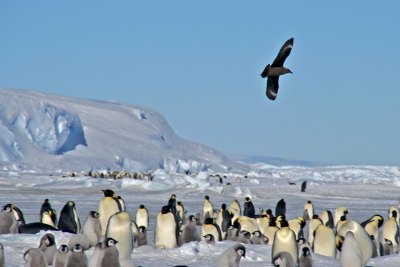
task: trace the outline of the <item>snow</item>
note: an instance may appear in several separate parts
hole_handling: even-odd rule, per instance
[[[336,207],[345,206],[349,209],[348,219],[361,222],[375,214],[381,214],[386,220],[388,207],[399,206],[400,186],[400,167],[393,166],[278,166],[262,163],[247,164],[234,162],[215,150],[180,138],[174,133],[163,116],[148,108],[117,103],[75,99],[21,90],[0,90],[0,205],[12,203],[22,210],[27,222],[38,222],[41,204],[47,197],[59,214],[66,201],[74,200],[82,224],[90,210],[97,210],[99,201],[103,195],[100,190],[110,188],[125,199],[128,211],[132,216],[142,203],[150,212],[150,225],[148,231],[149,246],[135,247],[130,259],[138,266],[163,266],[186,265],[193,267],[216,266],[220,254],[235,243],[231,241],[218,242],[213,246],[202,241],[189,243],[175,249],[162,250],[154,248],[154,232],[156,215],[167,202],[171,194],[177,194],[177,200],[183,203],[188,215],[200,212],[205,194],[209,196],[216,210],[225,202],[228,206],[236,198],[243,207],[244,197],[251,197],[256,208],[274,209],[277,202],[282,198],[286,200],[288,220],[303,215],[304,204],[309,200],[313,201],[316,215],[326,208],[333,212]],[[35,235],[23,234],[10,234],[0,235],[0,241],[5,247],[6,266],[23,266],[23,253],[30,247],[38,247],[39,241],[44,232]],[[246,258],[242,259],[240,266],[271,266],[271,246],[261,246],[246,244]],[[132,171],[152,171],[153,181],[128,178],[118,179],[94,178],[84,175],[91,171],[105,172],[126,169]],[[400,260],[400,254],[370,259],[367,266],[382,267],[398,267]],[[312,254],[316,267],[340,266],[340,260]],[[56,243],[60,245],[68,242],[72,235],[56,231]],[[305,193],[300,192],[300,184],[307,180],[307,189]],[[76,171],[77,177],[70,177],[71,171]],[[90,258],[93,252],[91,248],[86,254]]]

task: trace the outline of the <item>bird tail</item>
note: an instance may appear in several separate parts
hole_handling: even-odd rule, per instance
[[[271,66],[270,65],[269,63],[265,68],[261,74],[262,79],[263,78],[266,78],[268,75],[269,70]]]

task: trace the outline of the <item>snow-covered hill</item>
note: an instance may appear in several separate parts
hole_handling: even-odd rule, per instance
[[[27,166],[39,168],[84,170],[93,169],[118,169],[139,170],[154,169],[166,165],[178,168],[195,168],[199,169],[211,166],[217,169],[243,167],[220,153],[210,148],[178,137],[162,115],[148,108],[108,101],[85,100],[25,90],[5,89],[0,89],[0,163],[4,165]]]

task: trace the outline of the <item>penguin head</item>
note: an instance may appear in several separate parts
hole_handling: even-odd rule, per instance
[[[64,253],[68,253],[69,251],[69,249],[67,245],[63,244],[61,245],[60,246],[58,250],[59,252]]]
[[[79,244],[75,244],[72,250],[74,252],[83,253],[83,249],[81,245]]]
[[[302,256],[305,257],[310,256],[311,255],[310,250],[308,247],[303,247],[302,250]]]
[[[167,214],[167,213],[171,212],[170,206],[163,206],[161,210],[162,215],[163,214]]]
[[[205,219],[205,223],[203,224],[214,224],[214,222],[213,218],[208,217],[208,218]]]
[[[280,222],[281,228],[285,227],[289,227],[288,221],[287,221],[284,219],[283,218]]]
[[[240,256],[245,258],[246,254],[246,250],[244,246],[241,244],[239,244],[234,247],[235,250]]]
[[[248,202],[250,201],[250,198],[249,197],[245,197],[245,201]]]
[[[48,247],[55,245],[55,236],[53,234],[49,233],[46,234],[42,237],[40,241],[40,245],[44,244],[47,248]]]
[[[255,231],[251,234],[258,237],[261,237],[261,232],[257,230],[258,231]]]
[[[7,204],[4,206],[3,207],[1,211],[2,212],[12,212],[12,204]]]
[[[221,206],[222,211],[223,210],[226,210],[226,204],[224,202]]]
[[[176,199],[176,195],[174,194],[172,194],[170,198],[172,199]]]
[[[118,242],[118,241],[110,237],[109,236],[106,240],[106,246],[109,247],[115,246]]]
[[[397,215],[398,215],[396,210],[392,210],[391,214],[393,218],[397,219]]]
[[[69,207],[74,208],[75,206],[75,202],[73,201],[68,201],[67,204]]]
[[[208,235],[204,235],[203,237],[206,241],[211,242],[209,241],[214,241],[215,240],[214,235],[210,234],[206,234]]]
[[[272,215],[272,210],[271,209],[267,209],[266,214],[268,215]]]
[[[95,211],[91,211],[90,214],[93,218],[99,218],[100,216],[100,214],[99,213]]]
[[[146,231],[146,227],[144,226],[140,226],[138,229],[139,232],[141,233],[145,233]]]
[[[208,195],[207,194],[204,198],[205,200],[209,200],[210,199]]]
[[[141,209],[145,209],[145,207],[142,203],[139,207]]]
[[[191,215],[188,217],[189,221],[196,222],[197,220],[197,218],[193,215]]]
[[[114,197],[115,195],[114,191],[110,189],[106,189],[101,191],[104,193],[104,197]]]

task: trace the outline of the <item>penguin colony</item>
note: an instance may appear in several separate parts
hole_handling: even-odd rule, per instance
[[[251,198],[247,197],[241,200],[233,199],[231,203],[222,203],[219,209],[208,195],[204,196],[201,210],[196,214],[188,215],[183,202],[173,193],[161,208],[156,216],[154,235],[154,243],[149,241],[147,234],[149,226],[149,213],[144,204],[139,205],[134,216],[127,212],[123,198],[110,189],[99,191],[99,204],[97,209],[89,212],[82,226],[77,214],[75,201],[67,201],[59,214],[52,207],[49,199],[45,199],[40,210],[37,222],[26,223],[21,210],[13,204],[5,204],[0,213],[0,234],[19,233],[37,234],[41,231],[47,231],[41,238],[36,247],[27,248],[22,255],[26,266],[94,267],[119,266],[135,266],[130,255],[135,247],[152,244],[158,249],[171,249],[190,242],[204,242],[210,245],[228,240],[235,241],[234,245],[221,253],[218,258],[218,267],[239,266],[241,259],[246,257],[246,244],[271,246],[271,263],[275,266],[314,267],[313,254],[339,259],[343,267],[356,266],[365,266],[371,258],[399,253],[399,208],[389,207],[386,217],[376,214],[361,223],[350,219],[347,207],[337,207],[334,211],[322,210],[319,215],[314,213],[316,209],[311,201],[306,202],[300,216],[295,218],[286,218],[286,201],[280,198],[275,207],[275,213],[270,209],[259,208],[257,213]],[[57,244],[52,231],[61,231],[71,233],[68,244]],[[0,267],[5,265],[4,245],[0,244]],[[84,252],[93,248],[93,254],[89,259]]]

